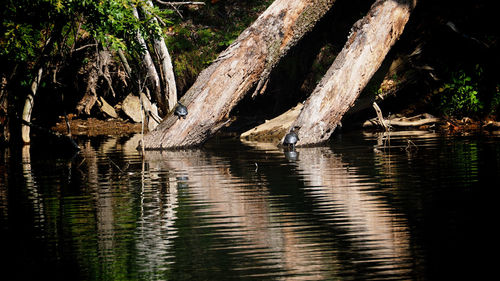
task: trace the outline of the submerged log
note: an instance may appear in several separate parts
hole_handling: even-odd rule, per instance
[[[352,105],[363,89],[380,66],[387,53],[402,33],[415,2],[410,0],[395,1],[391,0],[377,0],[372,6],[366,16],[354,24],[349,37],[343,49],[339,54],[328,71],[306,102],[298,118],[293,124],[300,139],[297,145],[301,146],[319,143],[327,141],[340,121],[342,117]]]
[[[420,114],[415,116],[409,117],[398,117],[384,118],[383,123],[390,127],[419,127],[425,125],[433,124],[442,122],[442,120],[433,116],[429,114]],[[368,120],[363,123],[363,128],[372,127],[377,127],[381,126],[379,117],[373,118]]]
[[[266,120],[266,122],[251,129],[245,132],[240,135],[240,139],[249,141],[253,141],[276,142],[283,138],[289,130],[290,127],[295,120],[298,116],[304,104],[300,103],[298,105],[282,114],[270,120]]]
[[[282,57],[298,42],[333,5],[334,0],[276,0],[269,7],[252,25],[248,28],[206,69],[199,76],[194,84],[184,96],[181,102],[187,106],[189,114],[186,119],[180,119],[170,114],[156,129],[145,136],[143,146],[147,149],[168,149],[198,145],[202,143],[226,123],[231,111],[238,102],[254,88],[257,94],[265,89],[266,82],[271,71]]]

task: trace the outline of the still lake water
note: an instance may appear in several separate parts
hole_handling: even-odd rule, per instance
[[[273,145],[245,143],[235,140],[213,140],[200,149],[163,152],[147,152],[143,158],[135,149],[138,137],[79,139],[81,151],[72,157],[61,157],[55,150],[34,148],[22,152],[0,151],[0,280],[132,280],[424,280],[483,280],[496,269],[497,222],[496,191],[500,186],[500,136],[447,137],[431,134],[409,133],[383,141],[376,135],[355,132],[336,136],[327,146],[297,149],[298,155],[286,155]]]

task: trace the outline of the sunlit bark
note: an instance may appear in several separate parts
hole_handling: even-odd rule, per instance
[[[31,85],[31,93],[29,93],[25,100],[25,103],[23,109],[22,116],[22,120],[27,122],[31,122],[31,116],[34,105],[34,98],[38,90],[41,79],[43,72],[43,67],[40,67],[34,80]],[[21,133],[22,139],[25,144],[30,144],[30,127],[26,124],[22,124]]]
[[[0,131],[0,143],[8,143],[10,140],[10,135],[9,104],[9,100],[7,88],[7,77],[2,73],[0,80]]]
[[[263,91],[271,71],[279,61],[315,24],[330,8],[333,4],[334,0],[277,0],[223,52],[219,56],[212,64],[199,75],[195,83],[183,97],[182,103],[187,106],[189,114],[186,119],[179,120],[176,116],[170,115],[153,131],[145,136],[144,145],[146,149],[156,149],[181,147],[198,145],[202,143],[224,125],[228,120],[230,112],[241,99],[255,89],[254,93],[259,93]]]
[[[152,91],[155,100],[161,100],[162,98],[160,78],[156,69],[152,58],[148,50],[147,45],[139,30],[136,30],[136,38],[143,50],[142,59],[143,64],[146,69],[147,76],[143,79],[151,81]],[[137,10],[135,7],[133,11],[135,17],[139,20],[139,15]]]
[[[159,64],[161,67],[160,72],[163,79],[163,89],[164,93],[158,101],[159,107],[163,112],[167,112],[173,110],[177,103],[177,93],[175,80],[173,67],[171,58],[162,35],[158,38],[153,38],[153,46],[155,50],[159,57]],[[148,0],[147,3],[150,7],[153,7],[153,4],[151,0]],[[157,22],[157,18],[152,17],[152,22]]]
[[[360,20],[352,27],[350,35],[343,49],[339,54],[328,71],[306,102],[300,114],[291,127],[297,127],[296,131],[300,139],[297,146],[309,145],[323,142],[329,139],[342,117],[353,104],[370,79],[380,66],[386,55],[402,33],[415,3],[410,0],[399,1],[387,0],[379,0],[374,3],[366,16]]]

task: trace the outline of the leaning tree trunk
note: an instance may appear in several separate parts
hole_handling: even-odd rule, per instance
[[[334,0],[277,0],[248,28],[206,69],[199,76],[194,84],[184,96],[182,102],[187,106],[189,114],[186,119],[180,119],[170,114],[156,129],[145,136],[143,145],[147,149],[168,149],[198,145],[202,143],[225,123],[235,105],[248,93],[253,89],[257,92],[264,90],[270,72],[280,59],[298,42],[333,5]]]
[[[300,140],[297,144],[302,146],[320,143],[328,140],[344,114],[352,105],[363,89],[380,66],[387,53],[402,33],[409,18],[410,13],[416,2],[411,0],[377,0],[372,6],[367,15],[356,23],[352,28],[346,44],[307,101],[297,119],[292,125],[296,130]]]
[[[177,94],[175,78],[171,59],[164,39],[162,35],[160,34],[159,38],[153,39],[153,46],[155,50],[159,57],[160,71],[164,86],[163,85],[163,90],[164,94],[162,95],[160,100],[158,100],[158,104],[162,111],[166,113],[167,112],[173,110],[173,109],[177,103]],[[150,7],[154,7],[152,1],[148,0],[147,3]],[[152,21],[157,22],[156,17],[152,16]]]

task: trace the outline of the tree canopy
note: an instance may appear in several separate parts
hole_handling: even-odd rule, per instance
[[[158,9],[145,4],[145,1],[133,0],[109,0],[105,1],[93,0],[36,0],[32,1],[24,0],[9,0],[3,6],[1,32],[3,36],[0,42],[1,48],[0,52],[1,56],[17,63],[25,62],[26,63],[36,61],[52,36],[60,37],[58,41],[51,44],[57,44],[56,51],[63,52],[69,52],[80,37],[89,35],[105,47],[115,50],[140,49],[134,38],[135,33],[139,30],[145,36],[161,36],[161,26],[156,22],[150,20],[151,15],[157,15],[162,17],[165,23],[170,23],[167,18],[171,11]],[[151,11],[142,20],[134,16],[133,10],[139,8]],[[55,31],[62,32],[54,35]]]

